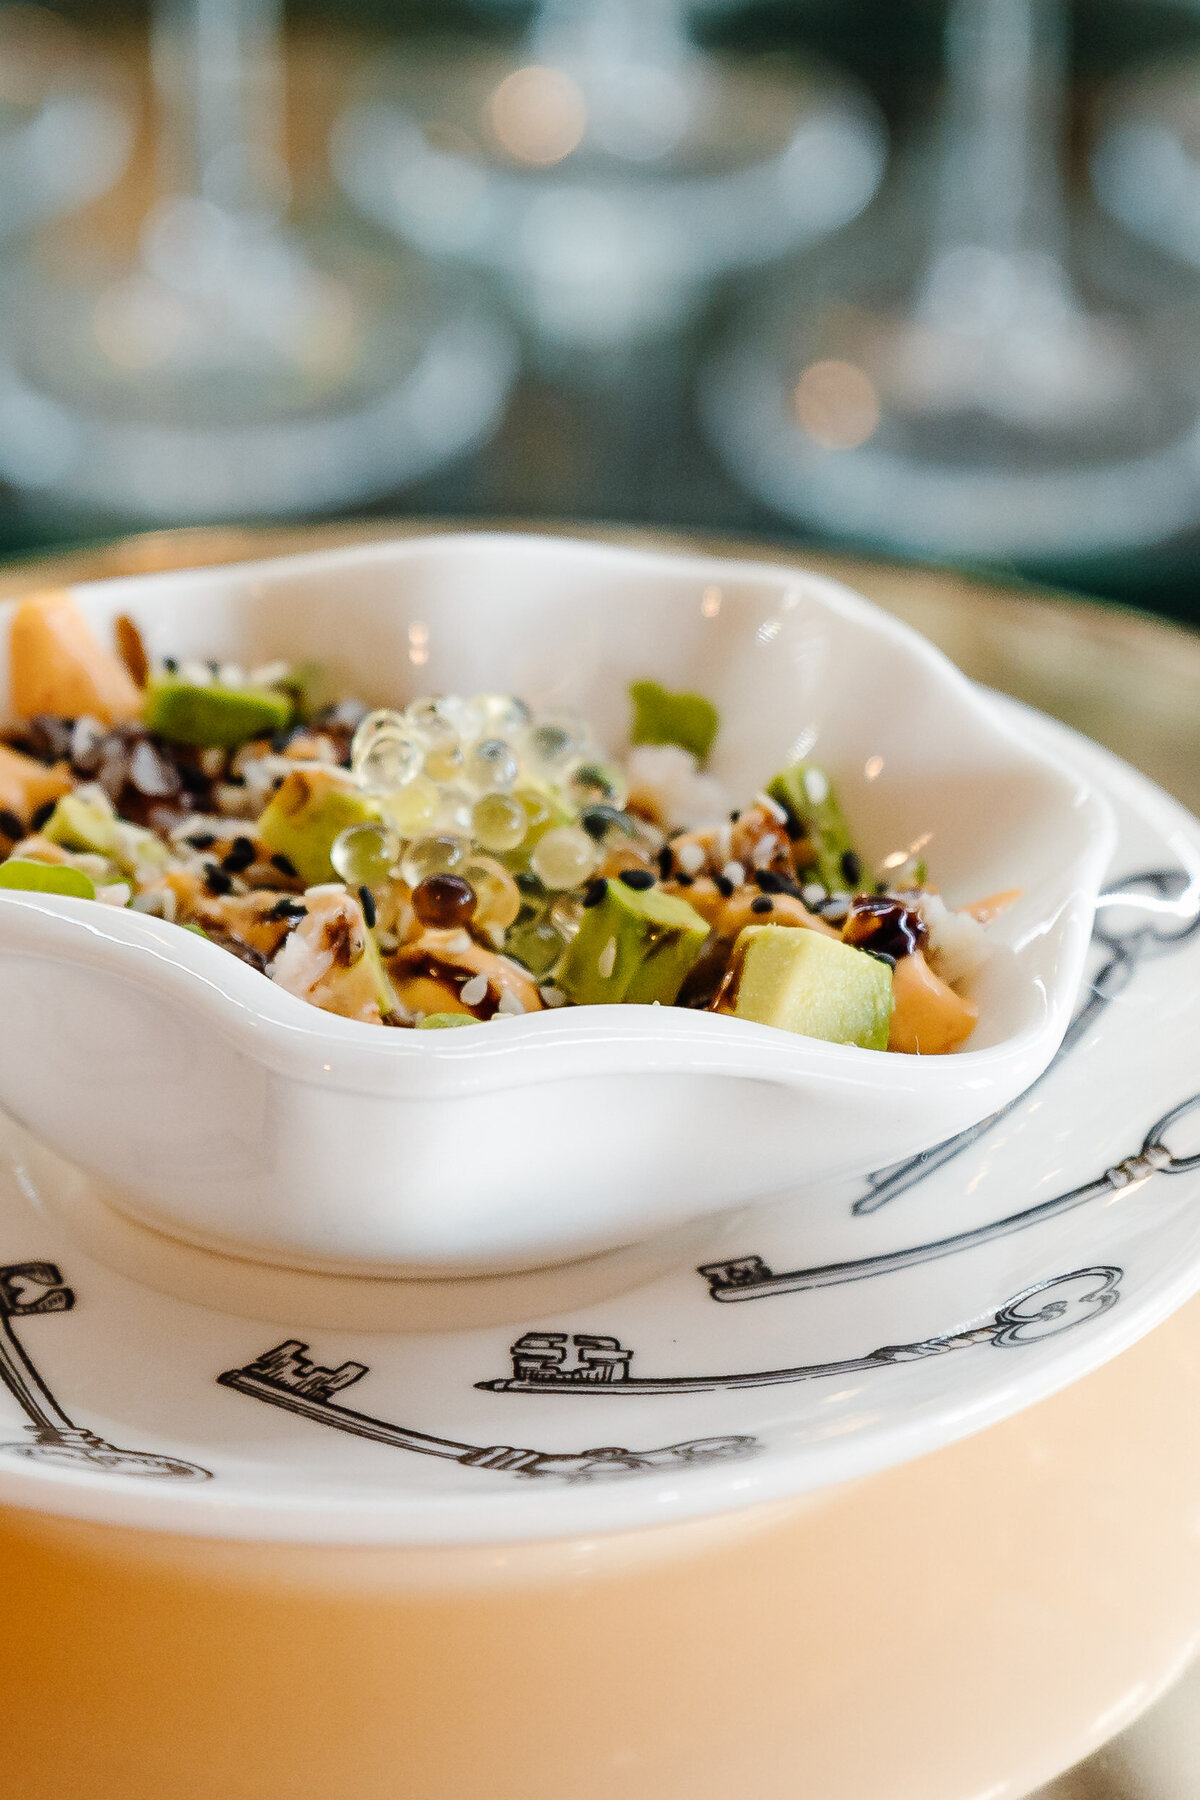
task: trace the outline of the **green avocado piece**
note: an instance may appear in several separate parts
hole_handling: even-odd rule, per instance
[[[356,788],[345,771],[299,767],[286,777],[255,827],[255,836],[273,852],[286,855],[307,887],[337,880],[330,858],[331,846],[343,830],[380,816],[377,804]]]
[[[0,888],[22,891],[38,892],[92,900],[96,898],[95,882],[85,872],[66,864],[45,864],[32,859],[14,858],[0,864]]]
[[[101,804],[84,799],[77,794],[69,794],[58,800],[53,813],[42,829],[42,835],[68,851],[90,853],[112,858],[115,849],[117,819],[114,813]]]
[[[822,1040],[876,1050],[886,1050],[893,1003],[891,967],[883,961],[812,929],[770,925],[744,927],[734,944],[728,992],[720,1008],[742,1018]]]
[[[861,872],[861,862],[854,848],[848,827],[831,783],[825,771],[812,762],[799,762],[774,776],[765,792],[785,808],[793,832],[810,840],[814,846],[816,878],[830,891],[856,889]]]
[[[216,683],[200,685],[186,683],[173,676],[154,678],[147,686],[143,719],[148,731],[169,741],[190,746],[232,748],[252,738],[269,736],[290,726],[294,710],[293,697],[278,689],[247,686],[233,688]]]
[[[441,1012],[427,1015],[418,1025],[417,1029],[431,1029],[454,1028],[480,1023],[472,1014]]]
[[[606,1003],[672,1004],[709,935],[709,925],[687,902],[654,888],[635,889],[619,879],[606,881],[604,896],[585,911],[580,929],[566,951],[555,983],[579,1005]]]
[[[720,718],[717,708],[703,696],[688,692],[672,693],[654,681],[642,680],[631,684],[629,693],[635,711],[631,739],[632,744],[674,744],[689,750],[701,764],[708,758],[719,729]]]

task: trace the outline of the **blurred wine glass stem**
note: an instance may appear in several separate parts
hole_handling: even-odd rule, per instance
[[[705,58],[687,33],[688,0],[543,0],[533,21],[528,42],[534,64],[560,69],[576,83],[586,108],[588,135],[600,150],[630,161],[649,161],[670,151],[684,135],[703,97]]]
[[[157,0],[153,24],[152,56],[166,192],[187,195],[240,212],[277,214],[286,200],[286,176],[283,152],[282,0]]]
[[[947,82],[937,171],[932,258],[922,277],[918,311],[950,325],[949,313],[962,307],[977,315],[981,305],[993,315],[1002,289],[1048,302],[1053,292],[1060,305],[1069,287],[1065,270],[1066,224],[1059,164],[1059,140],[1065,82],[1065,21],[1059,0],[953,0],[947,22]]]

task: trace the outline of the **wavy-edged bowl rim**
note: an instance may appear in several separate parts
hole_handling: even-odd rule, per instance
[[[296,1080],[367,1092],[439,1098],[590,1074],[688,1073],[741,1076],[793,1087],[825,1081],[930,1098],[968,1086],[989,1086],[1016,1066],[1047,1063],[1068,1024],[1089,940],[1091,912],[1067,921],[1060,975],[1040,1017],[996,1044],[943,1057],[902,1057],[816,1040],[735,1018],[670,1007],[589,1006],[525,1015],[470,1033],[395,1031],[321,1012],[214,945],[150,916],[89,901],[0,890],[0,943],[39,956],[83,963],[159,993],[196,1012],[245,1054]],[[665,569],[699,578],[804,582],[806,598],[893,646],[949,686],[985,731],[1074,791],[1076,808],[1087,806],[1094,818],[1088,844],[1075,856],[1081,889],[1095,902],[1116,839],[1115,818],[1105,797],[1074,769],[1010,723],[990,697],[919,633],[828,575],[760,561],[643,549],[533,533],[442,532],[246,562],[80,583],[82,589],[206,585],[219,578],[244,581],[389,561],[468,542],[475,551],[559,555],[581,551],[618,569]]]

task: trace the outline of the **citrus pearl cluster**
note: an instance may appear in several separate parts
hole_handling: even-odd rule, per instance
[[[349,886],[375,888],[398,876],[411,890],[433,877],[452,876],[469,883],[476,896],[475,924],[498,940],[529,906],[529,887],[544,889],[548,904],[590,880],[604,857],[603,834],[583,830],[577,818],[583,808],[617,811],[625,800],[624,778],[604,760],[584,721],[566,713],[535,717],[523,702],[511,696],[486,694],[467,699],[457,696],[422,696],[400,711],[381,709],[368,714],[357,727],[351,748],[352,767],[359,784],[377,800],[381,818],[348,828],[337,840],[331,853],[336,871]],[[515,876],[525,876],[523,895]]]

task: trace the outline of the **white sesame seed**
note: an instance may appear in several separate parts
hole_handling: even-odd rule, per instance
[[[194,659],[186,659],[179,665],[178,680],[189,685],[206,686],[212,683],[212,671],[206,664]]]
[[[274,686],[285,680],[289,672],[289,666],[286,661],[277,660],[255,668],[250,675],[251,684],[258,686]]]
[[[519,1016],[524,1014],[526,1009],[517,994],[513,991],[506,988],[501,995],[498,1008],[498,1012],[508,1016]]]
[[[802,889],[802,898],[805,904],[811,908],[824,902],[828,897],[827,889],[819,883],[808,883]]]
[[[689,842],[680,847],[676,855],[676,859],[682,871],[689,875],[695,876],[705,864],[706,856],[703,847],[695,842]]]
[[[615,937],[610,937],[599,957],[597,967],[598,973],[602,979],[606,980],[612,977],[615,966],[617,950],[617,945]]]
[[[743,864],[736,860],[730,860],[724,866],[721,871],[723,878],[730,882],[735,888],[741,886],[746,878],[746,872]]]
[[[810,768],[805,771],[803,784],[806,796],[810,803],[816,806],[823,804],[829,796],[829,782],[822,770],[815,768]]]
[[[554,1009],[564,1006],[567,1002],[567,996],[560,990],[552,986],[541,986],[538,991],[545,1006],[549,1009]]]
[[[487,994],[489,985],[487,975],[481,972],[467,981],[460,990],[460,998],[465,1005],[473,1007],[481,1002]]]
[[[778,844],[778,839],[774,834],[766,833],[756,842],[752,852],[752,860],[755,867],[760,868],[768,866],[774,857]]]
[[[755,803],[764,809],[780,824],[785,824],[788,816],[785,808],[765,792],[761,791],[755,797]]]
[[[463,930],[458,930],[444,940],[443,948],[445,952],[451,955],[462,955],[468,952],[472,947],[472,941],[468,933]]]
[[[221,666],[218,675],[218,680],[223,687],[237,688],[243,686],[246,679],[244,670],[238,665],[229,663]]]
[[[111,884],[96,886],[96,899],[102,903],[122,908],[128,904],[131,896],[131,886],[124,881]]]

